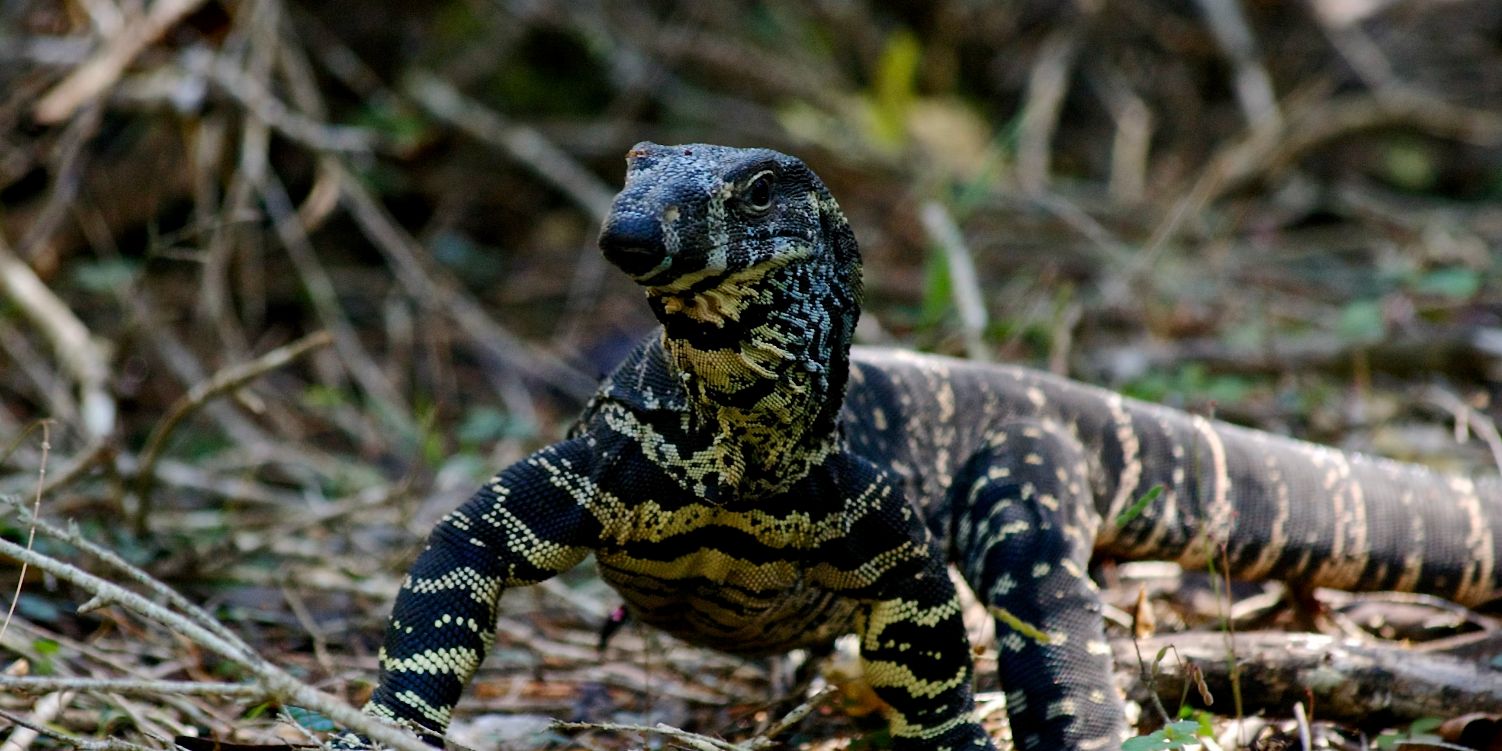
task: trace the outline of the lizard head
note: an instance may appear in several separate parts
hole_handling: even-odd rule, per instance
[[[801,160],[772,150],[734,148],[702,144],[666,146],[643,142],[628,151],[625,186],[615,199],[598,241],[605,257],[656,296],[693,295],[783,265],[797,263],[823,267],[838,276],[837,285],[858,298],[860,269],[855,241],[840,210],[819,178]]]
[[[825,185],[801,160],[775,151],[705,145],[663,146],[642,142],[629,151],[625,186],[615,199],[598,241],[606,257],[646,289],[649,305],[661,323],[662,350],[695,404],[701,407],[748,452],[731,464],[757,463],[766,477],[801,477],[790,468],[797,457],[817,457],[833,435],[848,374],[848,350],[859,313],[861,286],[859,252],[851,229]]]

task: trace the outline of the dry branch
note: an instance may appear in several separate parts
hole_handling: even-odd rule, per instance
[[[68,306],[49,289],[29,266],[16,256],[0,232],[0,289],[46,337],[64,368],[78,385],[81,417],[85,432],[92,437],[101,437],[113,432],[117,405],[107,389],[109,375],[107,346],[93,337],[90,331]]]
[[[1069,78],[1080,46],[1080,35],[1073,29],[1064,29],[1053,34],[1045,40],[1032,69],[1027,92],[1027,102],[1022,112],[1018,135],[1017,180],[1025,192],[1038,193],[1046,188],[1051,170],[1052,144],[1060,113],[1069,89]]]
[[[376,199],[352,176],[346,172],[341,175],[344,203],[367,236],[383,254],[407,292],[424,305],[443,312],[455,322],[466,335],[500,362],[582,401],[594,393],[596,381],[551,354],[521,339],[493,320],[480,304],[452,277],[432,268],[421,260],[425,255],[419,243],[389,215]]]
[[[365,128],[324,123],[292,108],[272,94],[266,84],[240,67],[218,56],[206,55],[190,55],[188,59],[190,75],[206,77],[243,106],[258,119],[280,134],[316,152],[368,152],[380,145],[377,134]]]
[[[240,640],[228,641],[199,624],[198,620],[212,618],[206,613],[199,613],[191,619],[110,582],[49,556],[27,550],[22,546],[0,538],[0,554],[30,565],[71,583],[92,594],[95,600],[119,605],[186,638],[234,663],[253,676],[268,695],[321,713],[337,724],[399,751],[429,751],[427,746],[405,732],[390,726],[308,686],[276,666],[262,659]]]
[[[947,209],[937,201],[928,201],[923,205],[920,216],[924,228],[931,242],[940,248],[946,261],[954,305],[959,316],[968,358],[976,360],[990,360],[983,339],[988,317],[973,258],[960,229]]]
[[[182,595],[126,561],[113,551],[96,544],[84,537],[75,526],[70,524],[66,529],[56,526],[40,515],[36,506],[28,507],[0,494],[0,505],[8,506],[21,513],[22,521],[29,527],[78,548],[88,555],[97,559],[119,572],[128,581],[132,581],[144,588],[159,600],[181,611],[192,619],[204,615]],[[225,627],[211,617],[202,617],[197,623],[227,642],[238,644],[248,650],[247,646]]]
[[[1425,397],[1430,402],[1451,413],[1455,423],[1456,443],[1463,443],[1470,433],[1474,433],[1484,441],[1492,456],[1494,469],[1502,472],[1502,436],[1495,422],[1448,390],[1436,385],[1426,390]]]
[[[142,453],[136,476],[135,492],[138,502],[135,519],[136,533],[144,535],[151,506],[151,487],[155,477],[154,468],[168,437],[181,420],[196,411],[213,398],[233,390],[270,371],[280,367],[312,350],[329,344],[333,338],[326,332],[318,332],[278,348],[252,361],[221,370],[208,380],[198,384],[176,402],[168,413],[158,424],[147,441]]]
[[[72,691],[62,691],[46,695],[35,704],[30,720],[37,726],[45,726],[53,722],[60,713],[67,708],[76,694]],[[32,726],[22,726],[10,735],[0,747],[0,751],[26,751],[41,734],[40,730]],[[0,680],[0,687],[5,684]]]
[[[254,684],[124,679],[66,678],[32,676],[0,676],[0,689],[21,694],[34,694],[58,691],[93,691],[124,695],[158,696],[165,694],[228,697],[246,699],[259,699],[267,696],[264,688]]]
[[[1239,103],[1250,126],[1257,127],[1270,120],[1275,122],[1280,116],[1269,73],[1259,60],[1255,37],[1248,25],[1239,0],[1198,0],[1198,5],[1217,41],[1235,69],[1235,89]]]
[[[481,141],[498,147],[534,172],[538,178],[552,185],[588,212],[593,219],[603,221],[610,211],[615,191],[603,185],[600,179],[579,164],[532,127],[509,122],[498,113],[464,97],[448,83],[429,73],[416,72],[409,75],[403,88],[406,94],[435,116],[452,124]]]
[[[552,727],[565,730],[591,730],[626,733],[639,733],[666,736],[699,751],[756,751],[781,747],[775,738],[801,721],[835,694],[834,687],[826,687],[816,692],[805,701],[751,739],[740,743],[734,743],[686,731],[661,723],[651,726],[611,723],[555,722]]]
[[[1377,96],[1347,95],[1324,100],[1293,110],[1281,121],[1268,120],[1248,130],[1241,139],[1220,149],[1205,167],[1192,187],[1176,202],[1149,238],[1135,277],[1146,271],[1165,245],[1176,238],[1184,223],[1217,199],[1242,186],[1279,173],[1317,149],[1340,138],[1384,128],[1406,128],[1437,137],[1484,145],[1502,143],[1502,113],[1453,105],[1426,94],[1398,90]]]
[[[0,709],[0,717],[8,720],[18,727],[24,729],[33,739],[42,736],[52,737],[64,742],[68,746],[86,751],[156,751],[141,745],[119,740],[98,741],[60,732],[49,725],[18,716]]]
[[[253,181],[271,218],[278,237],[292,262],[316,312],[342,362],[367,396],[381,411],[382,416],[408,426],[414,423],[410,406],[362,341],[359,332],[342,307],[338,287],[317,254],[281,181],[272,172],[268,171]]]
[[[30,220],[16,250],[22,258],[35,263],[45,242],[51,239],[76,204],[82,181],[81,176],[88,166],[87,146],[98,130],[104,111],[102,107],[93,107],[84,110],[65,127],[49,167],[53,175],[51,189],[42,206]]]
[[[1356,340],[1335,333],[1315,332],[1284,335],[1253,346],[1228,343],[1218,338],[1183,338],[1169,342],[1154,341],[1124,346],[1096,347],[1090,354],[1090,370],[1106,374],[1109,380],[1121,381],[1140,377],[1144,374],[1193,362],[1213,371],[1247,373],[1347,373],[1356,359],[1364,355],[1378,372],[1411,376],[1438,372],[1463,373],[1502,359],[1502,329],[1464,325],[1446,328],[1424,327],[1399,331],[1377,342]],[[1122,295],[1131,290],[1122,286]]]
[[[1289,711],[1293,704],[1312,699],[1320,717],[1371,727],[1424,717],[1451,717],[1472,712],[1502,712],[1502,673],[1484,664],[1387,645],[1343,640],[1323,635],[1274,632],[1246,632],[1233,635],[1241,692],[1248,710],[1262,709],[1281,714]],[[1141,640],[1142,654],[1154,654],[1169,647],[1201,674],[1217,704],[1232,695],[1225,634],[1196,632],[1164,635]],[[1185,694],[1185,670],[1172,656],[1158,664],[1157,694],[1173,708]],[[1118,665],[1138,664],[1130,639],[1112,642]],[[1129,689],[1129,695],[1143,699],[1146,691],[1139,681]],[[1199,706],[1198,691],[1188,690],[1189,700]]]
[[[45,94],[36,104],[33,111],[37,121],[44,124],[58,123],[68,118],[81,106],[99,96],[117,81],[134,58],[166,31],[203,4],[203,0],[156,0],[145,15],[131,20],[85,63],[76,68],[71,74]]]

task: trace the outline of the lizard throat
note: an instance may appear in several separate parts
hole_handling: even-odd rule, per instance
[[[766,263],[726,274],[711,286],[698,285],[688,294],[648,290],[652,309],[662,323],[664,352],[683,383],[698,423],[717,430],[716,450],[725,452],[734,485],[794,483],[828,454],[836,442],[835,419],[843,399],[849,342],[841,323],[847,313],[826,290],[831,289],[832,268],[811,258]]]

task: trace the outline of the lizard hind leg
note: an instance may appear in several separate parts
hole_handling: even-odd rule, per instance
[[[1123,707],[1112,682],[1110,650],[1105,640],[1099,595],[1086,572],[1100,518],[1091,499],[1085,456],[1079,442],[1054,423],[1016,420],[1003,425],[966,464],[953,486],[955,560],[967,582],[996,618],[999,670],[1014,738],[1021,749],[1115,749],[1124,738]]]

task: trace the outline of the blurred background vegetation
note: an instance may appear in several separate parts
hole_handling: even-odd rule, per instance
[[[358,700],[395,584],[432,522],[495,469],[559,435],[596,380],[653,326],[637,289],[601,261],[593,242],[631,144],[641,140],[769,146],[801,156],[832,186],[863,243],[868,295],[863,341],[1035,365],[1146,398],[1276,431],[1465,470],[1490,467],[1491,453],[1454,426],[1488,427],[1502,373],[1502,5],[1491,0],[785,1],[746,3],[472,0],[408,3],[355,0],[0,0],[0,452],[0,493],[31,499],[190,594],[310,680]],[[585,573],[507,602],[497,659],[466,708],[596,718],[626,712],[728,734],[753,725],[772,673],[635,633],[601,666],[589,645],[612,598]],[[213,676],[215,661],[123,611],[72,615],[76,592],[33,573],[2,647],[60,675]],[[144,702],[90,693],[71,704],[66,725],[84,734],[275,733],[234,701]],[[238,372],[233,370],[319,330],[333,342]],[[7,539],[24,539],[26,524],[12,516],[0,522]],[[71,547],[41,538],[38,549],[73,558]]]

